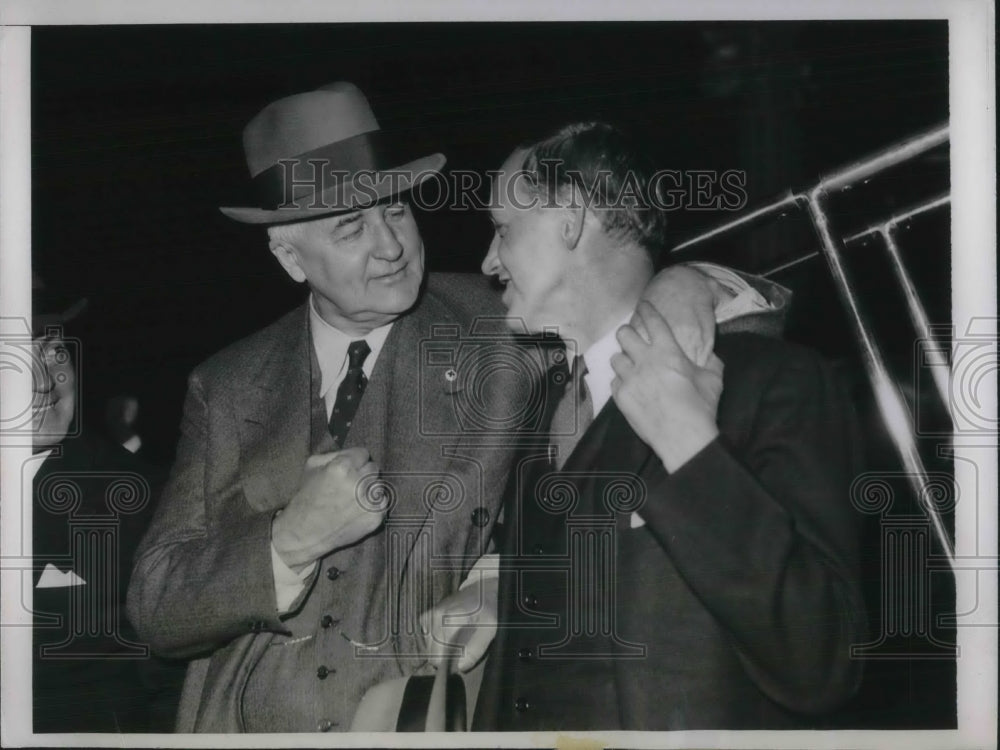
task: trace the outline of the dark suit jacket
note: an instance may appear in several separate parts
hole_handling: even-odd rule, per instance
[[[152,513],[154,495],[160,482],[159,472],[119,447],[90,436],[65,439],[44,461],[35,475],[33,489],[33,586],[33,724],[35,732],[144,732],[169,730],[179,693],[182,668],[156,660],[125,619],[125,596],[133,555]],[[44,574],[49,582],[70,573],[85,583],[73,586],[37,587]]]
[[[826,364],[809,350],[742,332],[718,337],[716,351],[725,364],[724,388],[717,416],[721,435],[672,476],[631,429],[612,399],[595,419],[560,474],[546,477],[529,455],[523,455],[507,495],[507,569],[501,576],[500,630],[490,652],[476,710],[477,730],[658,730],[785,727],[804,724],[807,715],[830,711],[854,692],[860,679],[860,664],[848,657],[850,643],[863,641],[865,620],[858,580],[858,529],[848,490],[855,471],[855,432],[851,409]],[[628,519],[637,506],[646,526],[632,529]],[[548,497],[548,510],[534,498]]]
[[[315,651],[285,652],[302,662],[293,684],[272,685],[295,693],[281,698],[323,713],[293,728],[315,731],[317,726],[346,728],[364,691],[376,682],[412,673],[424,663],[416,654],[415,617],[454,589],[486,547],[497,514],[511,454],[481,444],[489,430],[467,421],[466,407],[504,412],[504,403],[470,403],[478,361],[468,337],[475,315],[499,310],[484,278],[432,276],[417,308],[396,322],[378,359],[346,444],[367,447],[395,495],[386,526],[351,548],[328,555],[290,617],[278,618],[270,554],[270,524],[275,512],[290,501],[309,453],[330,448],[308,329],[306,305],[260,332],[227,348],[197,368],[190,377],[176,462],[152,525],[141,546],[129,595],[129,614],[139,633],[164,655],[192,657],[178,719],[179,731],[245,731],[267,711],[266,699],[253,706],[242,705],[249,678],[271,644],[308,643]],[[379,659],[352,652],[342,635],[377,647]],[[486,395],[517,404],[517,390],[495,387]],[[336,664],[336,675],[316,680],[316,669]],[[322,626],[321,615],[334,613],[338,627]],[[274,684],[290,663],[267,662],[276,671]]]

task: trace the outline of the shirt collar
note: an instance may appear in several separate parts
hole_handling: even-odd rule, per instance
[[[598,414],[611,397],[611,384],[614,379],[615,375],[610,363],[612,356],[620,350],[616,335],[618,329],[629,322],[633,313],[629,312],[618,321],[597,341],[584,352],[583,357],[587,368],[587,372],[584,378],[593,403],[594,414]]]
[[[312,341],[319,365],[321,377],[320,396],[325,398],[330,389],[339,384],[346,372],[347,362],[347,351],[351,342],[358,339],[349,336],[324,320],[316,308],[314,298],[310,294],[309,303],[310,327]],[[393,324],[392,322],[374,329],[363,337],[368,344],[371,351],[364,361],[362,368],[366,376],[370,378],[376,361]]]

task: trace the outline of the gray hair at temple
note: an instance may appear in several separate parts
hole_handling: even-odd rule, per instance
[[[651,158],[633,138],[614,126],[601,122],[580,122],[567,125],[542,140],[522,145],[527,151],[522,166],[538,197],[547,200],[550,205],[557,200],[576,200],[579,195],[588,209],[596,211],[605,232],[610,236],[633,242],[646,250],[654,262],[658,259],[663,246],[667,219],[653,179],[657,173]]]

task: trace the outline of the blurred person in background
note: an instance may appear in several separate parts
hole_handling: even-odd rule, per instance
[[[32,493],[23,500],[32,504],[33,576],[33,732],[38,733],[65,732],[163,732],[171,727],[184,667],[153,656],[125,618],[125,600],[133,555],[151,517],[155,494],[163,479],[159,472],[119,446],[81,430],[80,410],[79,343],[66,335],[66,327],[82,312],[88,302],[58,294],[34,274],[32,330],[32,421],[34,456],[24,467],[25,491]]]

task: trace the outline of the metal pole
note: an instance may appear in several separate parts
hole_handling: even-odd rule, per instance
[[[935,384],[946,409],[951,417],[950,382],[950,369],[947,353],[938,341],[932,337],[928,317],[909,274],[903,262],[894,234],[899,225],[917,216],[950,203],[950,195],[944,194],[904,212],[893,216],[880,225],[875,226],[845,239],[844,244],[850,243],[864,237],[877,234],[882,237],[891,260],[895,275],[904,293],[911,320],[920,338],[926,342],[928,358]]]
[[[949,133],[948,125],[944,124],[924,133],[913,137],[839,170],[823,178],[816,187],[827,192],[839,190],[850,186],[876,173],[914,157],[948,141]]]
[[[882,170],[898,164],[946,142],[949,135],[948,124],[943,124],[931,130],[913,137],[854,163],[823,178],[815,188],[827,192],[843,189]],[[801,207],[807,199],[806,194],[789,192],[785,196],[770,204],[694,237],[672,248],[670,252],[677,252],[749,223],[781,209],[796,206]]]
[[[932,337],[926,312],[918,297],[914,286],[902,262],[898,248],[891,230],[887,230],[882,234],[897,277],[903,289],[911,319],[920,337],[926,344],[926,349],[932,376],[949,416],[952,416],[950,396],[950,368],[947,355],[940,343]]]
[[[819,256],[821,252],[815,251],[780,265],[768,270],[761,274],[763,277],[768,278],[780,272],[788,269]]]
[[[942,520],[933,503],[926,470],[917,450],[913,426],[903,398],[889,375],[882,356],[862,315],[841,259],[841,245],[832,235],[827,217],[822,206],[822,198],[829,192],[848,188],[855,183],[921,154],[948,141],[949,127],[945,124],[890,147],[828,175],[806,194],[789,194],[771,204],[686,241],[670,251],[678,252],[790,206],[806,207],[821,243],[821,250],[862,351],[863,364],[871,383],[879,410],[908,475],[909,482],[938,539],[950,567],[954,570],[956,565],[953,545]],[[815,255],[814,253],[772,269],[767,275],[795,265]]]
[[[700,243],[754,221],[780,210],[800,205],[804,198],[802,195],[789,193],[773,203],[753,211],[739,218],[715,228],[682,243],[671,249],[671,253],[678,252],[686,248]]]
[[[917,450],[912,422],[901,395],[889,375],[880,351],[862,316],[842,262],[838,243],[831,233],[828,219],[821,205],[823,190],[819,186],[809,194],[807,206],[821,243],[821,248],[857,339],[861,345],[863,363],[873,387],[875,398],[885,425],[903,463],[910,485],[933,528],[944,553],[953,570],[955,565],[953,545],[942,520],[933,503],[926,470]]]

